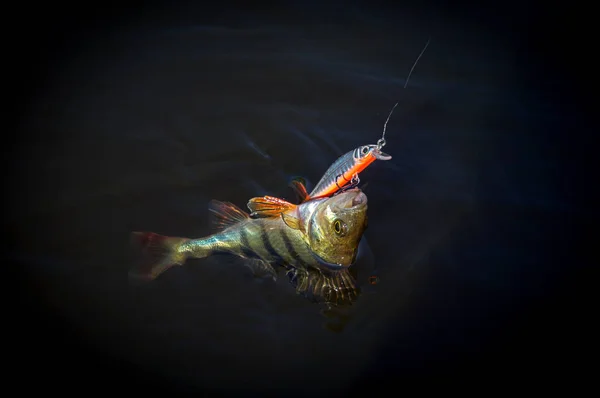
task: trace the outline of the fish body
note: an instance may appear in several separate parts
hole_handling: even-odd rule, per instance
[[[163,236],[150,232],[133,232],[135,243],[142,245],[143,261],[129,275],[138,279],[152,280],[173,266],[182,265],[190,258],[202,258],[219,254],[229,254],[243,258],[253,270],[275,276],[274,266],[279,265],[287,269],[291,280],[302,294],[322,297],[327,301],[356,293],[356,287],[348,269],[355,261],[359,243],[366,227],[367,196],[358,189],[352,189],[330,198],[319,198],[296,206],[280,199],[267,197],[251,200],[248,205],[253,214],[261,215],[256,218],[228,202],[212,201],[209,208],[219,229],[216,233],[199,239]],[[260,212],[270,212],[268,217]]]
[[[364,145],[356,148],[339,157],[329,168],[309,195],[303,185],[297,181],[292,182],[297,192],[304,201],[308,201],[312,199],[330,196],[342,189],[347,185],[352,182],[355,177],[377,159],[382,160],[390,160],[391,156],[381,151],[378,145]]]

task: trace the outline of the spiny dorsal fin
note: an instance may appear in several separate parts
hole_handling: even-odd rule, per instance
[[[304,179],[300,177],[296,177],[290,181],[290,186],[295,192],[298,196],[300,200],[301,203],[306,201],[310,199],[309,193],[307,191],[305,181]]]
[[[269,217],[277,217],[281,214],[295,209],[296,205],[279,198],[268,196],[261,197],[251,198],[247,205],[251,212],[251,216],[260,218]]]
[[[216,200],[211,200],[209,204],[209,209],[211,221],[214,227],[218,230],[224,229],[245,220],[249,219],[249,215],[237,206],[229,202],[223,202]]]

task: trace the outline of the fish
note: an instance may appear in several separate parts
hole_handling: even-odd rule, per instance
[[[213,234],[197,239],[159,235],[153,232],[132,232],[132,240],[139,251],[139,261],[130,271],[129,276],[136,280],[151,281],[173,267],[184,265],[188,259],[198,259],[221,254],[232,255],[242,258],[254,272],[276,278],[275,267],[285,270],[297,293],[312,300],[336,304],[349,304],[355,300],[360,291],[355,278],[348,270],[355,262],[360,241],[368,224],[367,213],[368,204],[367,196],[357,187],[331,197],[315,199],[296,205],[279,198],[268,196],[252,198],[247,204],[250,214],[232,203],[213,200],[209,203],[209,210],[217,230]]]

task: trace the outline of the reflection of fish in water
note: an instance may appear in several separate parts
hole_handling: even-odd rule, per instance
[[[231,203],[212,201],[210,207],[215,222],[221,228],[216,234],[197,239],[164,236],[149,232],[133,232],[134,240],[142,246],[143,260],[130,274],[134,278],[152,280],[171,267],[184,264],[188,258],[202,258],[217,254],[232,254],[244,258],[253,270],[275,276],[273,265],[281,265],[288,270],[287,274],[299,293],[314,300],[336,304],[346,304],[351,302],[359,295],[355,280],[348,269],[355,261],[359,243],[367,225],[367,196],[356,187],[329,198],[316,199],[297,205],[269,196],[250,199],[248,206],[254,218]]]

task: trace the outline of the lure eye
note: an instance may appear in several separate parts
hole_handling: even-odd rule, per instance
[[[365,155],[369,152],[370,148],[368,146],[364,146],[361,150],[361,154],[364,155]]]
[[[336,220],[335,220],[333,225],[334,231],[337,235],[342,236],[343,236],[346,234],[347,230],[347,225],[342,221],[338,219]]]

